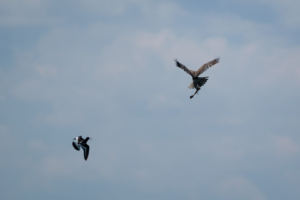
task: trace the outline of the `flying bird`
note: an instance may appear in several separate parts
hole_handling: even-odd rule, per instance
[[[205,83],[207,82],[208,78],[209,77],[197,77],[209,68],[214,65],[218,63],[219,62],[219,58],[217,58],[213,60],[207,63],[206,63],[202,66],[196,71],[190,70],[184,65],[177,61],[177,59],[174,60],[176,64],[176,66],[182,69],[190,75],[192,76],[193,82],[187,88],[194,89],[195,87],[196,91],[194,94],[194,95],[190,96],[190,100],[191,99],[193,98],[195,94],[199,93],[198,92]]]
[[[85,139],[82,138],[82,136],[79,136],[73,139],[73,143],[72,144],[74,148],[78,151],[80,150],[80,146],[83,150],[84,152],[84,159],[87,160],[89,153],[89,145],[86,144],[87,142],[90,138],[88,137]],[[74,142],[75,139],[77,143]]]

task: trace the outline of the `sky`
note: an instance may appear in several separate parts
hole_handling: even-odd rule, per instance
[[[284,199],[295,200],[300,198],[300,92],[300,17],[298,0],[223,0],[200,1],[191,0],[179,1],[145,0],[0,0],[0,199],[8,200],[93,199],[116,200],[207,200],[280,200]],[[193,99],[188,98],[195,92],[187,88],[192,81],[191,77],[175,65],[174,58],[194,71],[207,62],[220,56],[220,63],[207,70],[202,76],[209,76],[209,80]],[[83,158],[83,152],[74,150],[71,144],[73,138],[79,136],[92,138],[89,142],[90,154],[87,162]]]

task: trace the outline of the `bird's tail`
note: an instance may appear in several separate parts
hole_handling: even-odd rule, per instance
[[[194,89],[194,83],[192,82],[188,87],[188,88],[193,89]]]

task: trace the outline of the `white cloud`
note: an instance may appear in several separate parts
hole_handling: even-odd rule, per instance
[[[37,0],[29,0],[25,1],[19,0],[7,1],[9,0],[4,0],[0,2],[0,11],[2,11],[2,15],[0,18],[0,26],[9,27],[14,27],[48,25],[54,26],[66,24],[68,20],[76,19],[80,22],[82,20],[84,21],[86,17],[96,17],[96,18],[105,16],[109,17],[114,16],[121,16],[130,15],[130,11],[136,10],[145,17],[159,19],[165,21],[170,21],[176,15],[182,15],[184,13],[176,3],[167,1],[163,2],[154,2],[146,0],[125,0],[127,1],[117,0],[110,1],[108,0],[103,0],[99,1],[95,0],[59,1]]]
[[[234,15],[221,15],[204,14],[200,28],[191,27],[183,29],[170,23],[166,26],[153,28],[131,24],[116,23],[112,24],[92,20],[83,26],[68,24],[49,27],[29,49],[15,51],[16,67],[7,73],[3,94],[35,109],[31,110],[33,117],[22,123],[35,122],[26,126],[27,134],[35,129],[54,129],[53,135],[66,138],[79,133],[95,136],[95,143],[91,143],[90,157],[87,162],[83,160],[82,152],[77,152],[70,146],[53,146],[54,141],[50,142],[43,140],[47,133],[31,135],[36,140],[15,142],[26,146],[20,160],[15,160],[25,172],[24,183],[30,181],[34,189],[38,178],[42,182],[57,180],[100,181],[121,184],[128,183],[129,187],[154,193],[164,191],[177,191],[183,196],[189,192],[195,196],[202,191],[198,186],[206,186],[212,195],[216,195],[213,185],[222,172],[235,174],[236,170],[244,174],[246,169],[257,174],[276,169],[286,170],[286,165],[275,166],[278,162],[273,150],[280,155],[296,155],[299,151],[299,145],[290,137],[272,136],[267,125],[274,113],[262,113],[262,92],[264,101],[275,101],[282,96],[275,94],[268,94],[269,90],[276,90],[284,79],[287,94],[289,86],[298,87],[300,71],[295,63],[299,63],[299,48],[292,48],[270,40],[281,37],[275,33],[268,35],[263,26]],[[129,1],[113,6],[117,2],[100,1],[79,2],[84,13],[90,11],[91,15],[110,14],[119,17],[136,6],[142,10],[142,14],[137,16],[150,23],[159,19],[165,23],[174,20],[174,16],[182,11],[178,5],[170,2],[161,2],[157,4],[146,1]],[[239,175],[223,181],[218,188],[222,199],[267,199],[264,195],[253,183]],[[210,76],[210,80],[194,101],[188,100],[193,91],[186,88],[192,80],[185,72],[176,67],[173,60],[177,59],[192,69],[196,69],[206,62],[218,56],[222,57],[220,63],[207,71],[205,75]],[[46,9],[45,4],[37,4],[28,7],[32,10]],[[32,15],[25,14],[29,22],[34,15],[43,16],[34,10]],[[47,111],[32,106],[32,101],[42,107],[47,107]],[[240,36],[243,42],[232,40],[229,36]],[[285,118],[278,124],[286,126]],[[3,102],[13,107],[14,103]],[[7,134],[2,134],[0,126],[1,136],[5,138]],[[286,174],[287,179],[294,174]],[[40,152],[40,157],[33,153]],[[25,109],[17,111],[22,114]]]
[[[55,76],[57,72],[57,69],[54,67],[47,65],[42,66],[44,65],[40,66],[38,66],[37,69],[40,74],[40,75],[45,76]]]
[[[208,154],[213,157],[217,158],[219,160],[234,160],[241,159],[244,155],[245,157],[245,151],[249,150],[247,146],[245,145],[243,140],[230,137],[222,137],[218,139],[212,138],[206,139],[208,138],[200,138],[200,139],[193,142],[194,143],[194,147],[199,153],[204,154]]]
[[[54,20],[53,19],[47,18],[45,13],[49,5],[47,1],[41,0],[28,0],[24,1],[20,0],[15,0],[11,1],[7,0],[4,0],[0,2],[0,11],[2,11],[2,15],[0,18],[0,26],[14,26],[12,27],[18,26],[33,25],[37,25],[42,23],[46,21],[45,20],[49,22]]]
[[[151,110],[164,111],[178,108],[183,106],[181,102],[174,97],[170,97],[164,94],[157,94],[149,100],[148,109]]]
[[[273,7],[277,14],[283,21],[287,26],[296,28],[299,27],[300,21],[300,15],[297,8],[299,8],[300,6],[300,2],[297,0],[285,0],[287,1],[278,0],[272,1],[274,0],[260,0],[263,2],[267,3],[272,7]]]
[[[297,0],[285,0],[287,1],[279,0],[231,0],[234,2],[246,2],[250,4],[253,4],[257,6],[264,6],[264,7],[272,9],[277,16],[277,18],[278,22],[283,24],[286,27],[291,28],[295,28],[299,27],[300,20],[300,16],[297,8],[300,6],[300,2]]]
[[[220,186],[221,193],[222,195],[222,199],[226,199],[237,200],[241,199],[248,200],[266,200],[266,198],[262,192],[254,185],[249,181],[243,177],[239,176],[235,177],[233,177],[223,181]]]
[[[283,49],[272,45],[265,48],[269,44],[262,41],[251,42],[238,46],[230,44],[225,37],[191,38],[177,35],[175,31],[166,29],[156,32],[148,32],[137,30],[124,31],[121,35],[116,35],[110,38],[109,42],[104,42],[107,37],[119,29],[115,25],[110,26],[99,23],[88,26],[84,29],[71,27],[61,28],[54,28],[41,38],[37,47],[38,51],[24,54],[29,55],[30,59],[20,56],[19,62],[22,69],[27,68],[28,78],[21,79],[13,88],[13,94],[18,98],[37,101],[46,100],[53,106],[53,112],[47,116],[43,114],[38,116],[37,120],[47,121],[47,124],[59,124],[54,121],[70,125],[79,122],[88,108],[93,107],[109,114],[122,112],[114,102],[106,102],[104,97],[117,98],[126,93],[132,95],[137,99],[141,98],[147,101],[148,108],[156,110],[163,108],[182,108],[183,103],[176,98],[178,94],[189,93],[190,96],[193,92],[187,88],[191,81],[183,71],[175,67],[173,60],[175,57],[191,69],[196,69],[206,62],[216,57],[221,56],[220,63],[207,71],[205,75],[214,74],[214,78],[209,80],[209,84],[204,86],[224,94],[234,94],[238,91],[243,91],[254,84],[258,86],[270,87],[281,82],[285,77],[285,81],[298,80],[298,68],[293,64],[298,62],[298,49]],[[227,118],[228,123],[238,120]],[[141,93],[133,92],[141,90],[148,92]],[[236,27],[245,22],[240,20]],[[252,25],[254,30],[260,28]],[[244,79],[239,85],[235,83]],[[37,60],[32,54],[38,55]],[[244,29],[245,34],[250,30]],[[231,101],[240,101],[238,98]],[[226,82],[226,88],[222,87]],[[108,103],[105,107],[101,106]]]
[[[287,137],[274,136],[273,141],[278,154],[284,156],[290,155],[299,152],[300,148],[299,147],[291,138]]]
[[[287,170],[283,173],[283,180],[288,184],[290,184],[294,186],[300,185],[300,170],[296,169],[293,170],[291,169]]]
[[[99,1],[95,0],[89,0],[83,1],[85,0],[79,0],[78,2],[80,6],[84,10],[88,13],[102,14],[111,15],[119,15],[124,14],[124,13],[128,8],[130,3],[134,2],[135,1],[128,0],[124,1],[118,0],[108,1],[110,0],[103,0]]]
[[[1,141],[0,139],[1,144],[0,146],[3,148],[1,152],[4,152],[5,150],[5,148],[9,147],[10,143],[11,145],[12,139],[9,133],[10,133],[10,131],[9,127],[5,126],[7,125],[0,124],[0,136],[2,139]]]
[[[45,144],[45,143],[39,140],[35,139],[36,140],[30,140],[27,144],[27,148],[33,151],[37,151],[39,152],[47,150],[45,149],[49,150]]]

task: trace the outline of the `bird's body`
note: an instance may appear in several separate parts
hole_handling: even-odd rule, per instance
[[[200,90],[201,86],[202,86],[207,82],[208,78],[209,77],[198,77],[194,79],[193,80],[193,81],[189,86],[188,88],[192,89],[196,89],[195,88]]]
[[[73,139],[73,140],[72,146],[73,144],[74,150],[75,148],[78,152],[80,150],[80,146],[83,150],[84,152],[84,159],[87,160],[89,153],[89,145],[86,144],[87,142],[90,138],[88,137],[85,139],[82,138],[82,136],[79,136]],[[76,144],[74,141],[74,140],[76,140]]]
[[[217,58],[205,64],[196,71],[190,70],[185,66],[179,62],[175,58],[176,66],[182,69],[186,72],[192,76],[193,81],[189,86],[188,88],[192,89],[196,89],[196,91],[194,95],[190,96],[190,98],[193,98],[194,96],[201,88],[207,81],[208,79],[208,77],[197,77],[205,71],[210,67],[219,62],[219,58]]]

